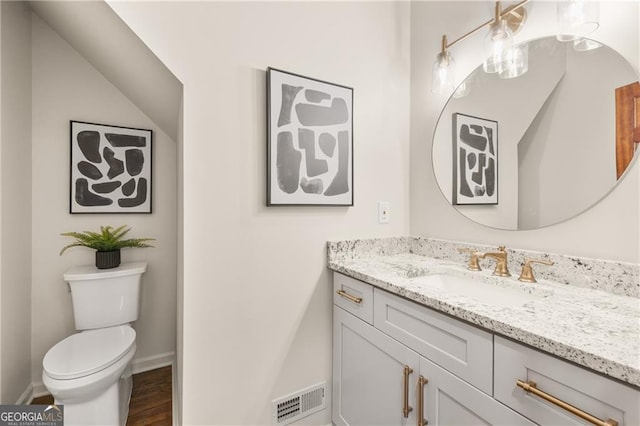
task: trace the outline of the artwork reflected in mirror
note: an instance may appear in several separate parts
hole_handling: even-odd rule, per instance
[[[478,223],[494,228],[510,230],[536,229],[565,221],[587,210],[607,195],[624,176],[624,171],[616,170],[616,89],[639,81],[636,71],[618,52],[604,45],[594,50],[577,52],[572,44],[557,41],[555,36],[529,41],[529,68],[527,74],[511,79],[501,79],[495,74],[483,73],[481,65],[461,83],[466,88],[449,100],[442,111],[434,133],[432,152],[434,174],[444,196],[461,214]],[[462,202],[457,187],[459,178],[460,158],[452,146],[452,133],[456,112],[473,117],[485,117],[500,124],[499,135],[496,129],[496,148],[499,136],[500,150],[499,163],[496,156],[496,195],[499,188],[499,202],[489,203]],[[626,171],[638,155],[631,153],[632,159],[626,163]],[[467,148],[466,168],[471,169],[469,156]],[[470,186],[471,194],[475,192],[475,186]]]
[[[497,171],[497,135],[497,122],[463,114],[455,113],[453,117],[453,174],[454,184],[452,198],[454,205],[498,204]]]

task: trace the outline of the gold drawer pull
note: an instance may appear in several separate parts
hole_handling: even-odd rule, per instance
[[[408,396],[409,390],[409,376],[413,371],[409,366],[405,365],[403,371],[403,412],[404,418],[408,418],[409,414],[412,410],[412,407],[409,406],[409,400]]]
[[[337,293],[337,294],[357,304],[359,304],[361,303],[363,299],[361,297],[357,297],[350,294],[342,290],[338,290]]]
[[[537,388],[535,382],[531,381],[525,382],[521,380],[517,380],[516,385],[529,393],[529,392],[585,420],[594,425],[601,426],[618,426],[618,421],[611,419],[604,421],[569,404]]]
[[[424,417],[424,387],[429,381],[421,375],[420,375],[418,379],[417,385],[418,397],[417,395],[418,400],[417,417],[417,426],[425,426],[429,423]]]

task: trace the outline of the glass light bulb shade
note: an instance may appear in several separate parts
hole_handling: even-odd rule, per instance
[[[461,98],[467,96],[470,92],[470,88],[471,86],[468,81],[463,81],[460,85],[459,84],[453,93],[453,98]]]
[[[499,19],[490,26],[489,30],[484,39],[484,55],[483,68],[486,73],[494,73],[502,71],[505,65],[506,55],[513,47],[513,34],[511,30],[504,19]]]
[[[598,42],[592,40],[584,38],[578,38],[573,41],[573,47],[575,51],[586,51],[595,50],[603,45]]]
[[[498,74],[499,78],[504,79],[509,79],[518,77],[524,74],[528,71],[528,59],[529,47],[528,43],[523,43],[513,47],[510,51],[506,53],[506,59],[504,63],[504,67]]]
[[[449,52],[445,51],[438,54],[434,63],[432,73],[432,92],[440,94],[449,92],[454,90],[455,66],[455,62]]]
[[[557,5],[558,28],[557,37],[558,41],[572,41],[595,31],[599,26],[599,1],[573,0],[558,0]]]

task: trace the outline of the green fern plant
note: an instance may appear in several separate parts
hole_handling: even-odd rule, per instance
[[[67,232],[60,235],[75,238],[74,242],[62,248],[59,255],[62,255],[68,248],[80,246],[87,247],[102,252],[118,250],[125,247],[138,248],[154,247],[146,242],[155,240],[151,238],[142,238],[122,239],[130,230],[126,224],[114,229],[112,226],[100,226],[100,232],[85,231],[83,232]]]

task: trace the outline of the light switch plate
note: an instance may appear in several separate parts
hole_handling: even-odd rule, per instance
[[[390,203],[385,201],[382,201],[378,203],[378,223],[381,224],[388,224],[390,221]]]

